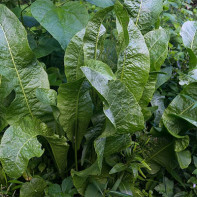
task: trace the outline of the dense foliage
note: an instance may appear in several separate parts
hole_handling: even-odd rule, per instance
[[[0,9],[0,128],[1,132],[0,157],[0,195],[4,197],[9,196],[32,197],[72,197],[77,196],[94,197],[127,197],[131,196],[138,197],[193,197],[197,196],[197,67],[197,14],[196,1],[186,0],[148,0],[144,1],[136,0],[72,0],[1,0]]]

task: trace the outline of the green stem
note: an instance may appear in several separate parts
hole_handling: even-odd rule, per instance
[[[77,172],[78,170],[78,162],[77,149],[77,126],[78,128],[77,123],[77,119],[75,122],[75,137],[74,144],[75,158],[75,166]]]

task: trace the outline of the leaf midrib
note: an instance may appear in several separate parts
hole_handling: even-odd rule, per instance
[[[21,78],[17,69],[16,62],[15,64],[14,56],[13,56],[11,48],[9,43],[4,29],[1,23],[0,26],[1,27],[5,37],[7,44],[11,59],[15,69],[17,76],[17,77],[19,81],[22,92],[24,96],[25,101],[28,109],[31,116],[33,117],[33,115],[30,107],[28,101],[24,88],[22,82]]]

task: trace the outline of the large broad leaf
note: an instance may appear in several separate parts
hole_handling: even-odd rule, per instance
[[[197,22],[195,21],[188,21],[184,23],[181,30],[181,33],[180,33],[182,37],[183,41],[183,42],[185,46],[186,47],[192,50],[195,56],[197,56]]]
[[[140,106],[141,104],[142,108],[146,107],[151,100],[155,91],[155,88],[157,80],[157,73],[154,71],[159,71],[167,56],[168,51],[168,47],[169,37],[167,33],[164,29],[159,29],[150,32],[145,35],[145,41],[148,47],[148,49],[150,53],[150,73],[148,81],[144,89],[143,95],[140,101]]]
[[[75,141],[78,150],[80,147],[81,141],[86,132],[92,113],[92,102],[89,93],[89,84],[84,79],[80,79],[80,80],[73,82],[61,85],[58,91],[59,92],[58,99],[57,98],[58,103],[57,105],[60,111],[60,115],[59,119],[60,123],[61,124],[69,139],[70,140],[74,142]]]
[[[102,25],[102,23],[107,13],[111,11],[113,8],[114,7],[110,7],[103,9],[95,14],[93,18],[89,21],[87,25],[85,34],[84,39],[84,55],[85,60],[88,59],[97,59],[98,53],[98,45],[99,39],[103,34],[105,32],[105,28]]]
[[[135,98],[131,92],[127,88],[123,83],[118,80],[114,80],[114,76],[112,72],[108,66],[101,62],[97,61],[92,61],[92,64],[89,64],[85,67],[81,68],[84,74],[91,84],[98,92],[102,97],[104,101],[104,112],[107,117],[116,129],[116,133],[132,133],[139,130],[143,129],[144,125],[144,121],[142,113],[140,108]]]
[[[27,41],[27,37],[25,29],[13,13],[4,6],[0,4],[0,14],[1,12],[0,21],[0,74],[4,76],[8,81],[9,85],[11,85],[14,90],[16,95],[12,103],[7,107],[6,114],[6,118],[9,124],[11,124],[26,116],[36,116],[41,118],[48,113],[51,112],[51,108],[45,105],[40,103],[36,97],[35,92],[35,88],[44,88],[49,89],[49,84],[47,75],[43,67],[36,59],[33,53],[30,49]]]
[[[120,54],[118,62],[118,68],[117,72],[118,78],[119,79],[124,83],[133,94],[137,100],[137,101],[141,98],[143,91],[145,85],[148,79],[150,67],[150,61],[149,52],[145,42],[144,38],[141,33],[135,25],[131,19],[130,19],[128,27],[129,37],[129,43],[126,49]]]
[[[56,7],[51,1],[45,0],[37,0],[36,2],[32,4],[31,9],[32,14],[45,29],[59,42],[63,49],[65,49],[68,44],[73,36],[79,31],[85,27],[88,21],[89,17],[88,12],[85,7],[84,5],[83,5],[78,2],[69,2],[60,7]]]
[[[171,103],[165,111],[162,117],[163,122],[165,127],[166,127],[168,132],[175,137],[177,138],[181,137],[178,135],[182,133],[180,132],[183,132],[183,134],[189,129],[193,127],[197,127],[197,110],[196,106],[197,100],[197,92],[196,87],[197,89],[197,83],[192,83],[185,88]]]
[[[139,26],[140,30],[142,30],[143,33],[147,32],[153,28],[159,16],[163,9],[163,4],[162,0],[138,0],[140,1],[132,0],[124,0],[124,4],[135,23],[135,24]]]
[[[80,68],[82,65],[83,67],[84,59],[83,44],[83,40],[85,33],[85,29],[83,29],[74,36],[68,46],[65,53],[64,62],[65,72],[68,83],[69,82],[77,80],[83,77],[83,74]]]
[[[113,5],[115,1],[116,0],[86,0],[89,2],[99,7],[103,7],[103,8],[111,6],[113,6]]]

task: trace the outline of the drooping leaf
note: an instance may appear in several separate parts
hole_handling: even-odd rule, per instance
[[[192,50],[195,56],[197,56],[197,22],[195,21],[188,21],[184,23],[181,30],[181,33],[180,33],[182,37],[183,41],[183,42],[185,46],[186,47]]]
[[[116,128],[116,132],[120,134],[127,133],[133,133],[138,130],[143,129],[144,125],[143,114],[142,116],[141,110],[136,100],[131,92],[127,89],[125,85],[118,80],[113,80],[112,70],[110,73],[110,68],[105,65],[106,64],[101,64],[97,61],[94,63],[98,65],[93,68],[92,66],[88,67],[83,67],[81,68],[84,74],[94,88],[99,92],[102,97],[106,102],[104,108],[104,112],[106,116],[114,126]],[[128,109],[128,105],[130,106]]]
[[[40,177],[36,177],[34,178],[29,182],[24,183],[21,188],[20,191],[20,197],[42,197],[44,194],[44,190],[47,185],[46,181],[42,178]]]
[[[186,150],[180,152],[176,152],[177,159],[181,168],[184,169],[188,167],[191,162],[191,155],[190,151]]]
[[[27,41],[27,37],[25,29],[13,13],[9,9],[2,5],[0,5],[0,13],[1,11],[0,21],[0,72],[5,78],[9,79],[9,83],[12,87],[16,94],[15,98],[11,104],[7,107],[6,112],[6,118],[9,124],[12,124],[23,118],[27,116],[32,116],[42,117],[47,114],[51,113],[51,108],[45,105],[40,103],[35,94],[36,94],[35,89],[38,88],[44,88],[49,89],[49,84],[47,75],[42,66],[36,59],[33,53],[30,49]]]
[[[40,123],[36,120],[29,119],[25,119],[19,123],[17,123],[6,130],[3,137],[1,141],[0,150],[0,159],[2,164],[5,171],[9,176],[13,178],[17,178],[20,177],[27,167],[29,159],[33,157],[40,157],[43,153],[44,152],[41,148],[41,144],[38,142],[37,137],[38,135],[47,134],[47,129],[45,125],[41,123]]]
[[[103,34],[105,32],[105,28],[103,28],[102,23],[107,13],[111,11],[114,8],[112,7],[108,7],[97,12],[94,16],[88,23],[86,27],[86,30],[84,38],[84,48],[83,46],[84,52],[84,56],[85,60],[90,59],[95,59],[96,61],[98,54],[98,45],[99,39]]]
[[[139,26],[140,30],[144,33],[145,33],[151,30],[154,26],[159,16],[163,9],[163,4],[162,0],[147,0],[143,1],[143,0],[138,1],[134,0],[124,0],[124,4],[128,11],[130,15],[133,19],[136,25]]]
[[[75,35],[71,40],[66,50],[64,60],[64,64],[65,72],[67,79],[68,83],[69,82],[76,80],[77,80],[83,77],[83,74],[81,70],[80,69],[81,66],[83,66],[84,57],[83,48],[83,40],[85,33],[85,29],[83,29]]]
[[[85,192],[85,197],[92,197],[93,196],[98,197],[102,197],[103,196],[97,188],[92,184],[88,185],[88,186]]]
[[[193,84],[188,85],[171,103],[165,111],[162,117],[163,122],[169,133],[175,137],[179,138],[179,134],[184,133],[189,129],[197,126],[197,108],[195,107],[194,107],[197,100],[196,87],[196,83],[191,83]]]
[[[89,93],[89,84],[84,79],[80,79],[80,80],[74,82],[63,84],[60,87],[58,91],[59,94],[57,98],[57,105],[60,111],[60,114],[59,121],[67,135],[67,136],[71,141],[75,140],[78,150],[80,147],[81,141],[86,132],[92,113],[93,108],[92,107],[92,102]]]
[[[116,0],[101,0],[103,1],[97,0],[86,0],[89,2],[99,7],[105,8],[106,7],[113,6],[115,1]]]
[[[128,166],[122,163],[118,163],[110,170],[109,174],[112,174],[123,171],[123,169],[124,171],[127,167]]]
[[[74,35],[85,27],[87,23],[89,18],[88,13],[84,5],[83,5],[78,2],[68,2],[64,4],[64,5],[60,7],[56,7],[51,1],[45,0],[38,0],[32,4],[31,9],[32,14],[39,23],[58,41],[64,50]]]
[[[129,43],[126,49],[120,54],[118,62],[118,68],[117,73],[118,79],[120,79],[128,88],[133,94],[138,102],[141,97],[143,92],[143,90],[148,78],[150,67],[150,61],[149,52],[145,42],[144,38],[141,33],[138,29],[134,24],[132,20],[130,19],[128,26],[129,39]]]

